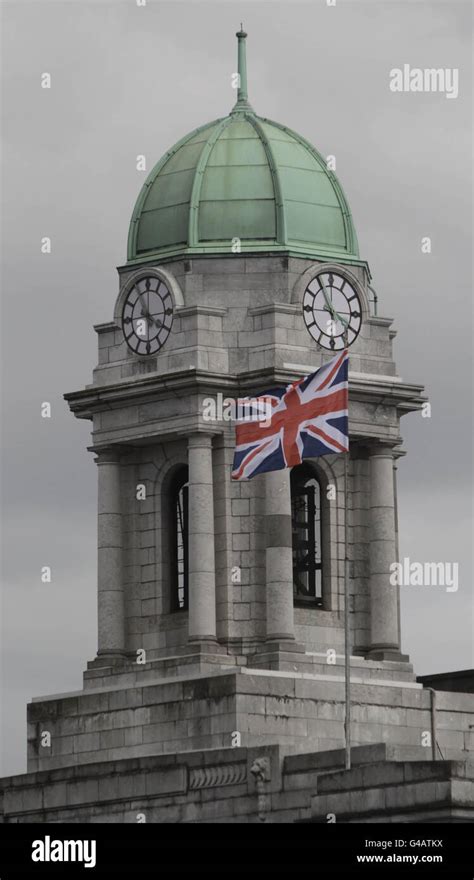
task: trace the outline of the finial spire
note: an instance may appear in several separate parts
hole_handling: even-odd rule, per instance
[[[246,42],[247,33],[244,32],[242,22],[239,30],[236,34],[238,41],[238,64],[239,84],[237,101],[232,112],[250,110],[251,112],[252,108],[248,101],[247,80],[246,49]]]

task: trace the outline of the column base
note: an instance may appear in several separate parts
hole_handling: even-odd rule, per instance
[[[305,646],[293,640],[287,639],[268,639],[265,643],[258,647],[254,654],[248,658],[248,667],[253,668],[287,671],[311,671],[312,667],[311,658],[306,657]]]
[[[193,638],[188,638],[187,646],[183,649],[185,653],[225,653],[225,649],[218,643],[216,638],[212,636],[201,636]]]
[[[258,646],[255,653],[260,653],[270,651],[268,650],[294,653],[305,653],[305,646],[302,644],[295,641],[294,637],[282,635],[284,636],[268,637],[262,645]]]
[[[409,655],[401,653],[399,649],[395,648],[378,647],[374,647],[369,650],[365,656],[369,660],[382,661],[386,660],[388,661],[405,662],[409,663],[410,659]]]
[[[124,651],[107,651],[98,651],[96,658],[92,661],[88,661],[87,666],[88,669],[93,669],[110,666],[123,666],[128,660],[128,654]]]

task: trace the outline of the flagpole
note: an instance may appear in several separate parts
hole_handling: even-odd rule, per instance
[[[351,692],[350,669],[351,642],[350,635],[349,598],[349,535],[348,520],[349,512],[348,493],[349,483],[348,476],[349,454],[349,449],[344,455],[344,503],[345,507],[344,520],[344,544],[345,548],[344,561],[344,628],[345,660],[344,669],[345,691],[345,717],[344,722],[345,744],[345,769],[351,769]],[[344,335],[345,347],[349,347],[347,329]],[[350,443],[348,429],[348,448]]]

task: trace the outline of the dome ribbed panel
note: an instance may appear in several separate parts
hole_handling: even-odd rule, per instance
[[[137,200],[130,228],[128,258],[130,262],[173,255],[200,253],[216,254],[231,253],[233,239],[240,239],[242,252],[284,251],[311,257],[358,261],[358,246],[347,200],[335,175],[326,168],[325,159],[302,137],[283,126],[245,111],[208,124],[185,137],[161,159],[149,176]]]
[[[236,238],[243,240],[263,239],[268,240],[274,239],[276,232],[274,191],[272,178],[263,144],[250,122],[232,120],[225,130],[226,137],[219,138],[213,147],[203,174],[199,212],[199,241],[205,242],[229,240]]]

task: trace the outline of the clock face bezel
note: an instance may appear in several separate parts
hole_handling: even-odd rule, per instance
[[[319,278],[323,279],[327,294],[336,311],[349,321],[347,347],[351,346],[357,339],[361,330],[364,313],[362,297],[354,280],[338,267],[324,267],[316,271],[304,289],[302,304],[303,316],[306,328],[313,339],[324,349],[333,352],[342,351],[346,346],[344,338],[345,329],[343,323],[334,319],[334,328],[337,332],[329,333],[328,322],[332,320],[330,311],[326,303],[323,287]]]
[[[159,274],[144,273],[138,277],[132,279],[125,295],[121,312],[121,326],[125,341],[129,349],[136,357],[147,358],[158,354],[167,341],[172,328],[174,317],[174,300],[169,286]],[[136,329],[136,324],[140,319],[147,322],[148,331],[155,324],[155,332],[149,333],[146,337],[139,334]],[[131,326],[131,332],[126,332]]]

